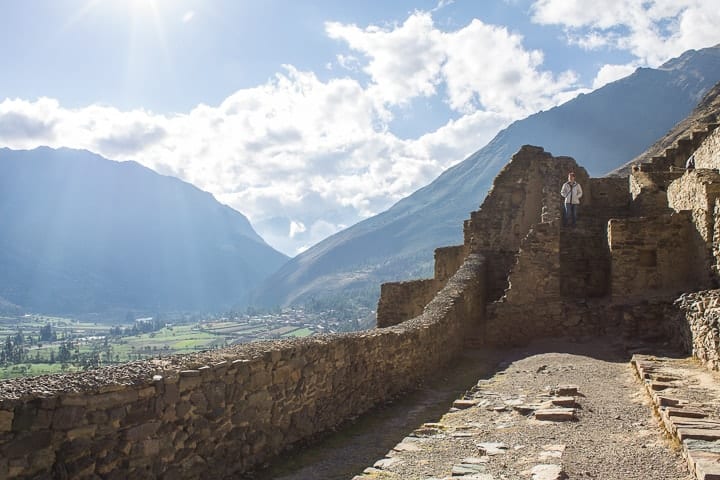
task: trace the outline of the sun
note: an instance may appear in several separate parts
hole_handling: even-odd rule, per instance
[[[127,4],[129,9],[133,15],[143,16],[150,15],[156,15],[158,11],[158,0],[121,0]]]

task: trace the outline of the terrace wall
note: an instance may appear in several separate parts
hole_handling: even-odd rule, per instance
[[[37,377],[0,382],[0,478],[98,478],[117,479],[226,477],[248,470],[296,442],[333,427],[412,387],[459,353],[467,329],[483,321],[485,297],[484,260],[480,255],[471,255],[418,317],[396,326],[341,335],[329,335],[274,342],[253,343],[209,353],[133,363],[77,374]]]

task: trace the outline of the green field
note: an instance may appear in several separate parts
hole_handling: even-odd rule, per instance
[[[25,360],[17,364],[0,364],[0,378],[7,378],[76,371],[91,365],[106,365],[142,359],[220,348],[233,344],[265,339],[303,337],[312,335],[315,331],[310,328],[270,322],[265,319],[252,322],[246,318],[236,321],[225,320],[198,322],[197,320],[171,324],[152,332],[126,335],[132,325],[123,325],[124,335],[110,335],[111,325],[52,316],[36,315],[27,315],[20,317],[0,317],[0,346],[10,339],[14,342],[19,333],[24,337]],[[57,337],[56,341],[39,342],[41,329],[50,324]],[[69,358],[63,365],[59,360],[59,350],[64,344],[70,352]]]

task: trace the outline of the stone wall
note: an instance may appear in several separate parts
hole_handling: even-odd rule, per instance
[[[569,171],[574,171],[578,182],[584,187],[583,204],[589,204],[592,197],[588,173],[569,157],[554,157],[540,147],[525,145],[512,158],[495,179],[492,187],[479,210],[471,213],[471,217],[464,225],[465,246],[470,251],[483,254],[488,261],[488,291],[491,299],[500,298],[507,287],[507,278],[523,239],[534,224],[553,221],[561,217],[562,199],[559,193]]]
[[[709,368],[713,370],[720,370],[720,290],[710,290],[682,295],[678,300],[679,313],[676,318],[678,327],[682,333],[681,337],[686,351],[691,352],[693,356],[702,362]]]
[[[708,135],[700,146],[695,152],[695,162],[696,168],[703,169],[720,169],[720,129],[715,128],[712,133]]]
[[[457,246],[453,246],[437,248],[435,251],[434,278],[440,284],[441,288],[444,284],[460,267],[463,263],[467,252],[464,245]]]
[[[695,290],[706,288],[710,278],[704,278],[697,273],[706,271],[705,260],[698,253],[695,245],[699,237],[692,223],[689,211],[653,217],[614,219],[610,220],[608,228],[608,239],[611,256],[611,290],[613,298],[628,298],[666,296],[674,297],[687,289]]]
[[[714,226],[714,208],[716,201],[720,196],[720,175],[716,170],[696,169],[683,175],[671,183],[667,192],[669,206],[676,211],[687,210],[691,211],[693,222],[698,232],[710,249],[712,243]]]
[[[591,196],[591,202],[583,201],[582,211],[594,217],[610,218],[623,217],[629,214],[629,209],[632,199],[629,189],[629,182],[628,178],[622,177],[604,177],[602,178],[590,178],[589,181]]]
[[[534,225],[520,246],[521,253],[509,276],[509,287],[502,298],[488,306],[487,314],[486,333],[487,343],[500,345],[525,343],[542,331],[542,336],[547,336],[548,332],[546,326],[562,323],[563,311],[560,295],[560,271],[559,238],[560,220],[547,223],[539,223]]]
[[[719,283],[720,275],[720,199],[716,199],[715,204],[713,209],[714,215],[713,241],[712,244],[712,254],[713,260],[711,261],[712,275],[716,282]]]
[[[467,329],[483,320],[484,301],[484,261],[480,255],[471,255],[419,316],[394,327],[340,335],[327,335],[284,341],[246,344],[214,352],[133,363],[77,374],[0,381],[0,478],[108,478],[228,478],[274,456],[293,443],[333,427],[414,386],[424,377],[459,353]]]
[[[395,325],[420,315],[428,303],[432,300],[435,295],[458,270],[464,262],[466,255],[466,250],[463,245],[458,246],[442,247],[435,250],[434,278],[400,282],[388,282],[381,285],[381,292],[377,307],[376,323],[379,328]]]
[[[421,314],[426,306],[433,298],[438,291],[437,282],[433,279],[422,279],[402,282],[389,282],[381,285],[381,291],[377,309],[376,321],[377,327],[382,328],[398,324],[415,317]]]
[[[682,175],[683,171],[681,170],[676,171],[646,172],[640,170],[634,169],[629,178],[629,182],[630,192],[632,196],[631,211],[634,216],[652,216],[665,214],[670,212],[667,196],[667,189],[672,182]]]

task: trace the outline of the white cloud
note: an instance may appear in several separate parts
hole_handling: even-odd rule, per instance
[[[294,238],[297,234],[305,232],[307,229],[305,225],[301,222],[292,220],[290,223],[290,229],[289,234],[290,238]]]
[[[94,105],[73,109],[62,107],[56,99],[6,100],[0,103],[0,145],[16,148],[32,148],[39,145],[88,149],[117,160],[133,159],[163,174],[173,175],[194,184],[248,216],[261,235],[274,246],[291,255],[356,222],[377,213],[426,184],[490,140],[500,128],[525,115],[568,99],[579,92],[574,72],[554,74],[543,69],[543,53],[523,47],[523,38],[505,29],[475,20],[454,32],[437,29],[430,14],[416,11],[401,24],[389,27],[326,24],[328,36],[347,44],[350,51],[336,59],[343,65],[368,74],[363,80],[336,76],[353,72],[332,72],[336,77],[321,81],[315,74],[287,66],[266,83],[234,92],[218,105],[198,105],[189,112],[161,115],[142,110],[122,111],[111,107]],[[415,98],[440,96],[458,114],[439,128],[411,139],[400,139],[388,127],[394,111],[408,106]]]
[[[619,65],[612,65],[608,64],[601,67],[593,81],[593,89],[597,89],[609,83],[625,77],[633,73],[637,67],[633,64]]]
[[[194,18],[195,14],[196,13],[192,10],[188,10],[190,11],[185,12],[181,19],[182,23],[189,23]]]
[[[707,47],[720,42],[720,33],[716,27],[720,22],[720,11],[716,0],[608,0],[601,2],[593,0],[536,0],[532,7],[533,19],[536,23],[561,25],[567,29],[569,42],[590,49],[605,47],[628,51],[637,58],[636,64],[655,66],[687,50]]]
[[[435,27],[430,12],[414,12],[403,24],[388,28],[370,26],[363,29],[353,25],[328,23],[326,27],[329,37],[346,41],[350,48],[367,58],[368,62],[364,69],[372,81],[367,90],[369,95],[383,105],[405,105],[409,101],[420,96],[435,96],[441,83],[446,87],[448,105],[458,112],[469,113],[479,109],[494,112],[498,115],[519,117],[556,104],[558,94],[576,89],[577,76],[569,71],[556,75],[542,69],[543,53],[536,50],[526,50],[522,44],[522,36],[510,33],[506,28],[486,24],[475,18],[469,25],[452,32],[444,32]],[[345,57],[339,57],[340,64],[345,65]]]
[[[382,101],[391,104],[403,104],[418,96],[431,96],[435,94],[439,78],[440,68],[445,55],[442,49],[440,40],[441,32],[433,27],[433,22],[429,13],[419,12],[411,15],[402,25],[387,29],[376,26],[370,26],[364,29],[354,25],[345,25],[335,22],[328,22],[325,29],[331,38],[344,40],[352,49],[365,55],[369,60],[364,70],[373,80],[374,84],[370,88],[372,94]]]

